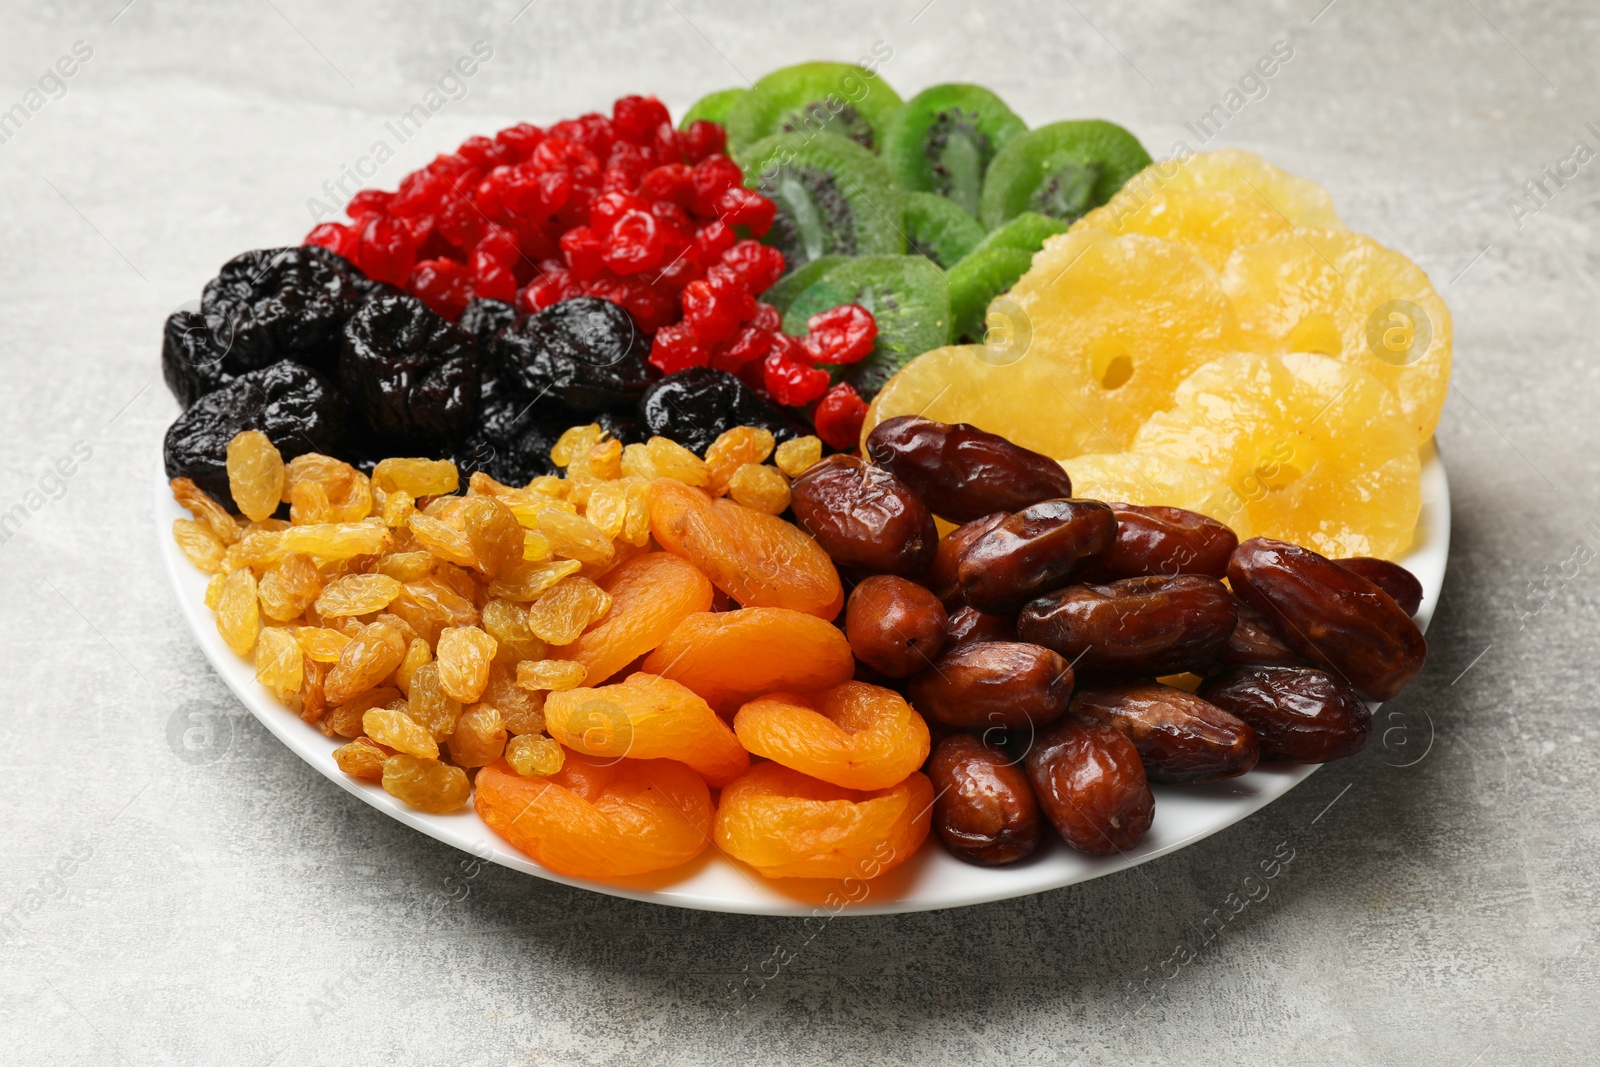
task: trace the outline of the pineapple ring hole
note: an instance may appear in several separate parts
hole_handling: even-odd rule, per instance
[[[1124,385],[1132,378],[1135,368],[1132,356],[1120,349],[1112,349],[1096,353],[1093,362],[1093,377],[1106,391],[1115,391]]]
[[[1318,313],[1305,317],[1290,330],[1287,338],[1291,351],[1313,353],[1337,357],[1341,354],[1343,346],[1338,327],[1331,315],[1324,313]]]

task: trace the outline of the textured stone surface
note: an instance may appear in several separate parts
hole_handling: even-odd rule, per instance
[[[1596,133],[1595,9],[1574,0],[1385,5],[1366,0],[1210,4],[832,3],[557,3],[466,5],[163,2],[0,3],[0,111],[80,39],[94,55],[0,150],[0,511],[41,491],[21,530],[0,546],[0,666],[9,706],[0,720],[3,951],[0,1039],[12,1063],[485,1063],[1066,1063],[1527,1064],[1594,1062],[1597,994],[1595,641],[1599,562],[1562,568],[1579,544],[1597,549],[1596,209],[1600,164],[1589,164],[1518,225],[1506,198]],[[382,186],[468,133],[577,113],[642,88],[680,109],[700,93],[805,57],[857,58],[882,40],[895,50],[882,73],[905,94],[949,78],[991,84],[1030,121],[1101,115],[1129,124],[1160,154],[1260,58],[1284,38],[1295,56],[1212,141],[1252,148],[1327,185],[1350,224],[1410,253],[1430,272],[1455,311],[1457,380],[1439,435],[1455,489],[1455,545],[1426,675],[1384,714],[1385,744],[1324,771],[1260,814],[1165,861],[1031,899],[952,912],[823,924],[679,912],[565,889],[498,869],[462,870],[462,856],[364,807],[292,757],[233,702],[186,633],[157,560],[150,494],[168,404],[156,371],[160,323],[237,250],[296,240],[310,224],[305,201],[356,159],[479,38],[495,56],[375,177]],[[45,472],[78,441],[93,453],[59,483]]]

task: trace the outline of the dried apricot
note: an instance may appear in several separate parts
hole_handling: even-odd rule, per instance
[[[766,877],[873,878],[908,860],[929,833],[934,792],[928,779],[916,770],[892,788],[867,793],[830,784],[772,762],[755,764],[748,772],[722,790],[714,828],[715,842],[725,853],[753,867]]]
[[[712,500],[702,492],[668,478],[653,482],[649,499],[652,533],[664,548],[691,561],[717,586],[743,607],[785,607],[832,620],[843,605],[842,586],[832,561],[810,536],[786,521],[724,499]]]
[[[849,681],[808,697],[778,692],[742,705],[733,722],[738,739],[748,751],[827,782],[847,788],[866,790],[886,788],[900,781],[924,762],[930,750],[930,736],[926,723],[897,692],[862,682]]]
[[[587,667],[587,678],[599,684],[635,660],[660,645],[685,616],[710,609],[713,597],[713,586],[695,566],[670,553],[656,551],[627,560],[598,580],[599,587],[611,595],[611,608],[604,619],[568,645],[551,652],[560,658],[573,660]]]
[[[643,671],[679,681],[719,710],[731,710],[750,698],[780,690],[804,691],[834,686],[853,677],[855,665],[848,639],[837,627],[813,615],[784,608],[748,608],[724,612],[700,612],[685,617],[640,666]]]
[[[619,683],[593,688],[582,688],[548,694],[544,710],[547,730],[551,736],[572,750],[597,757],[680,760],[702,775],[715,788],[726,784],[749,767],[748,755],[728,725],[695,692],[672,680],[640,672]]]
[[[693,859],[709,844],[713,811],[707,785],[690,770],[671,760],[627,760],[603,764],[572,753],[558,772],[543,778],[525,778],[502,761],[486,767],[477,774],[474,804],[483,821],[518,849],[553,871],[575,877],[602,878],[632,875],[674,867]]]

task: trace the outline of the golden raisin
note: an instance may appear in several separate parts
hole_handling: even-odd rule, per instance
[[[489,671],[497,650],[497,643],[493,637],[476,626],[446,628],[440,634],[436,651],[436,661],[442,686],[454,698],[464,703],[476,702],[488,681]]]
[[[280,539],[281,548],[286,551],[303,552],[322,560],[342,560],[364,555],[378,555],[390,546],[392,536],[389,530],[379,523],[355,522],[334,523],[294,526],[274,536]]]
[[[522,689],[517,685],[514,671],[497,665],[491,671],[490,680],[480,698],[480,704],[489,704],[497,709],[510,732],[515,734],[542,733],[545,728],[543,713],[545,694]]]
[[[604,617],[611,607],[611,596],[588,578],[572,577],[562,581],[529,606],[527,616],[528,629],[535,635],[550,644],[556,646],[571,644],[592,623]]]
[[[333,754],[335,762],[343,772],[353,777],[376,782],[382,779],[383,764],[390,754],[385,749],[369,739],[360,737],[336,749]]]
[[[322,454],[310,453],[294,458],[286,467],[283,501],[291,504],[291,521],[297,525],[358,522],[371,514],[375,498],[367,476],[346,462]]]
[[[469,796],[471,787],[464,770],[432,759],[420,759],[404,753],[398,753],[385,760],[381,782],[385,791],[406,803],[423,811],[435,814],[447,813],[459,809]]]
[[[415,500],[412,495],[402,490],[396,490],[386,495],[381,512],[385,525],[394,528],[406,526],[410,517],[415,511]]]
[[[422,512],[415,512],[409,517],[407,525],[419,545],[441,559],[463,566],[473,566],[476,560],[468,534],[464,531],[441,519]]]
[[[517,685],[528,690],[553,691],[567,691],[582,685],[587,677],[587,668],[577,661],[545,659],[541,660],[525,660],[517,665]]]
[[[415,756],[436,759],[439,750],[433,737],[428,730],[404,711],[381,708],[374,708],[363,713],[362,724],[365,734],[374,741],[388,748]]]
[[[648,446],[641,444],[628,444],[623,450],[620,466],[622,476],[643,478],[652,481],[660,475],[651,456]]]
[[[254,661],[256,679],[282,700],[286,701],[300,690],[303,680],[303,653],[294,635],[288,629],[268,627],[260,632],[255,646]]]
[[[206,573],[217,573],[227,548],[206,525],[189,519],[176,519],[173,525],[173,536],[180,549],[194,566]]]
[[[648,442],[649,455],[659,477],[672,479],[693,486],[706,486],[711,478],[707,463],[682,446],[664,437],[654,436]]]
[[[377,560],[377,571],[403,582],[413,582],[426,577],[433,569],[435,558],[426,551],[391,552]]]
[[[436,741],[446,739],[454,730],[462,709],[462,702],[449,694],[442,686],[438,662],[431,662],[418,667],[411,676],[407,701],[408,713],[412,719],[426,728]]]
[[[550,541],[545,535],[537,531],[523,529],[523,543],[522,560],[526,562],[538,562],[550,559],[552,552]]]
[[[627,515],[628,497],[628,488],[632,479],[619,479],[600,483],[592,491],[585,506],[585,518],[605,536],[614,539],[622,532]]]
[[[240,568],[229,573],[220,587],[215,611],[218,630],[229,647],[240,656],[248,653],[255,643],[260,627],[260,615],[257,597],[257,583],[249,568]]]
[[[614,555],[611,539],[587,519],[549,507],[538,514],[538,531],[548,538],[553,554],[571,560],[589,563],[608,563]]]
[[[782,473],[793,480],[821,460],[822,452],[822,441],[814,435],[795,438],[778,445],[775,456],[775,464]]]
[[[525,563],[490,584],[489,591],[491,596],[522,602],[532,601],[567,577],[577,573],[583,565],[574,559],[536,563]]]
[[[170,485],[176,502],[190,512],[195,520],[207,526],[224,545],[231,545],[239,539],[241,532],[238,522],[220,505],[188,478],[176,478],[171,480]]]
[[[386,492],[404,491],[414,498],[419,497],[454,494],[459,487],[459,474],[454,463],[446,460],[433,460],[417,458],[387,458],[380,461],[374,469],[372,478],[375,485]]]
[[[405,655],[407,643],[398,627],[391,622],[381,619],[363,627],[343,649],[338,662],[329,673],[324,687],[329,703],[341,704],[376,686],[398,667]]]
[[[381,574],[349,574],[327,585],[315,601],[315,607],[319,615],[325,618],[331,617],[363,615],[382,610],[399,595],[403,587],[397,579]]]
[[[263,613],[276,621],[285,622],[294,620],[314,604],[323,587],[323,580],[310,556],[300,553],[289,553],[262,576],[259,585],[259,597]]]
[[[483,767],[500,758],[506,744],[507,732],[499,711],[492,705],[479,703],[468,709],[460,716],[448,742],[450,761],[459,767]]]
[[[489,496],[468,497],[463,512],[463,523],[472,555],[478,568],[491,577],[497,577],[521,562],[524,556],[524,532],[510,509],[496,498]]]
[[[481,612],[483,629],[495,639],[498,645],[497,660],[515,664],[518,660],[543,658],[547,650],[547,645],[528,630],[525,608],[509,599],[493,598],[486,602]]]
[[[393,688],[382,686],[367,691],[341,704],[332,707],[317,724],[326,736],[340,736],[351,739],[362,736],[362,720],[367,709],[387,707],[400,699],[401,694]]]
[[[767,514],[779,515],[789,507],[791,493],[788,479],[775,467],[751,463],[738,468],[729,481],[729,494],[737,503]]]
[[[532,778],[547,777],[560,771],[565,761],[565,751],[559,743],[546,736],[531,733],[514,736],[505,744],[504,759],[519,775]]]
[[[256,522],[272,516],[281,501],[285,479],[285,464],[279,451],[266,434],[258,430],[245,430],[234,436],[226,448],[226,465],[230,494],[242,514]]]
[[[351,638],[336,630],[317,627],[298,627],[295,633],[296,639],[308,658],[314,661],[329,664],[337,663],[340,655]]]
[[[569,428],[561,434],[551,451],[551,460],[557,467],[569,467],[578,456],[586,456],[605,436],[604,431],[597,423]]]
[[[417,670],[431,661],[432,651],[427,641],[417,636],[410,641],[405,657],[395,672],[395,682],[400,691],[409,695],[412,678]]]
[[[771,455],[774,447],[774,437],[768,429],[749,426],[736,426],[722,433],[707,449],[705,455],[710,477],[708,486],[714,495],[722,495],[729,490],[732,477],[737,470],[747,464],[761,464]]]

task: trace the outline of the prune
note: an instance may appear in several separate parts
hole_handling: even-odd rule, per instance
[[[1354,691],[1324,671],[1311,668],[1252,667],[1232,670],[1203,682],[1198,695],[1249,724],[1259,736],[1262,758],[1318,764],[1352,755],[1364,748],[1371,731],[1371,711]]]
[[[1074,715],[1110,723],[1133,740],[1151,782],[1172,784],[1197,784],[1235,777],[1251,770],[1260,758],[1260,743],[1254,730],[1234,715],[1184,690],[1150,681],[1137,681],[1117,684],[1085,686],[1075,694],[1070,708]]]
[[[516,320],[518,311],[510,304],[487,298],[475,298],[470,300],[457,322],[457,326],[471,334],[486,351],[490,342],[499,331]]]
[[[801,421],[783,413],[765,401],[734,374],[708,368],[691,368],[660,379],[647,388],[639,404],[640,420],[648,434],[666,437],[701,455],[724,432],[737,426],[746,425],[768,429],[779,443],[810,434],[811,430]]]
[[[1003,752],[971,735],[958,734],[942,739],[929,762],[927,772],[935,791],[933,828],[950,853],[970,863],[991,866],[1014,862],[1034,852],[1040,832],[1039,807],[1024,770]]]
[[[228,383],[234,377],[223,368],[224,352],[213,348],[209,328],[202,314],[180,309],[170,316],[164,325],[161,361],[164,381],[182,407],[186,409],[201,397]]]
[[[1018,634],[1022,639],[1044,645],[1069,658],[1082,673],[1162,675],[1199,670],[1216,660],[1237,620],[1237,604],[1220,581],[1201,575],[1133,577],[1105,584],[1072,586],[1041,597],[1027,604],[1018,616]]]
[[[649,343],[626,311],[611,302],[592,297],[576,297],[518,319],[495,334],[488,349],[496,371],[509,386],[532,397],[549,397],[572,411],[587,414],[637,403],[654,377],[646,361]]]
[[[470,427],[479,405],[479,349],[472,337],[427,308],[420,300],[405,294],[378,293],[365,299],[345,326],[343,348],[339,362],[339,377],[343,390],[373,436],[390,447],[422,450],[460,437]]]
[[[1233,531],[1224,524],[1199,513],[1175,507],[1110,503],[1117,522],[1116,538],[1090,569],[1094,580],[1112,580],[1150,575],[1203,574],[1219,579],[1225,576],[1228,561],[1239,540]]]
[[[519,397],[500,397],[484,401],[476,423],[464,438],[451,449],[451,456],[464,479],[478,470],[504,484],[522,486],[538,476],[560,474],[548,455],[562,432],[528,401]]]
[[[609,435],[624,444],[645,443],[647,436],[636,420],[628,416],[612,412],[602,412],[594,417],[593,422],[597,424]]]
[[[1428,646],[1418,627],[1388,594],[1367,579],[1310,550],[1282,541],[1256,537],[1241,544],[1229,562],[1228,579],[1236,595],[1270,619],[1289,645],[1306,658],[1330,670],[1368,700],[1382,701],[1397,695],[1422,668]]]
[[[945,644],[947,648],[983,641],[1017,641],[1015,618],[1009,615],[995,615],[982,613],[971,607],[962,607],[949,615]]]
[[[1063,839],[1074,848],[1091,855],[1109,855],[1135,847],[1153,822],[1154,800],[1143,764],[1133,743],[1112,725],[1066,716],[1035,740],[1026,758],[1026,769],[1039,805]]]
[[[1219,656],[1222,666],[1307,666],[1307,661],[1290,648],[1267,617],[1239,600],[1236,604],[1238,615],[1237,622]]]
[[[1067,708],[1075,679],[1068,661],[1049,649],[1021,642],[977,642],[947,650],[930,667],[912,678],[907,691],[913,705],[924,715],[947,726],[979,730],[994,729],[1006,731],[1045,725],[1057,719]]]
[[[845,631],[855,657],[882,674],[892,678],[908,677],[932,663],[944,647],[948,620],[942,604],[927,590],[903,578],[891,575],[875,575],[861,582],[850,595],[846,609]]]
[[[932,514],[917,496],[892,474],[852,456],[835,455],[808,469],[792,484],[791,506],[796,523],[813,536],[839,566],[858,573],[890,573],[905,576],[922,575],[932,563],[939,540]]]
[[[940,541],[933,563],[920,581],[938,596],[948,609],[953,610],[965,604],[961,594],[958,572],[959,557],[968,545],[1003,522],[1009,515],[1005,512],[997,512],[964,524],[953,530]]]
[[[965,423],[949,424],[916,416],[899,416],[880,423],[867,438],[867,451],[873,462],[894,472],[925,500],[934,513],[952,522],[964,523],[997,511],[1015,512],[1049,499],[1071,497],[1071,479],[1057,461]]]
[[[1036,596],[1062,585],[1084,559],[1103,553],[1115,536],[1116,521],[1109,507],[1097,501],[1059,499],[1036,504],[1012,514],[968,545],[959,556],[957,572],[963,598],[970,605],[988,613],[1004,613],[1016,610]]]
[[[340,360],[342,330],[362,299],[360,272],[339,257],[299,246],[246,252],[229,261],[204,288],[201,309],[210,330],[212,347],[223,356],[222,368],[235,375],[291,359],[332,377]]]
[[[163,445],[167,477],[187,477],[224,506],[232,508],[226,466],[226,446],[238,432],[252,429],[264,432],[287,461],[306,452],[338,453],[349,415],[343,400],[324,377],[299,363],[283,361],[269,367],[244,374],[196,401],[168,427]]]
[[[1423,589],[1420,581],[1407,569],[1391,561],[1370,557],[1351,557],[1333,560],[1339,565],[1365,578],[1388,594],[1408,616],[1415,616],[1423,599]]]

